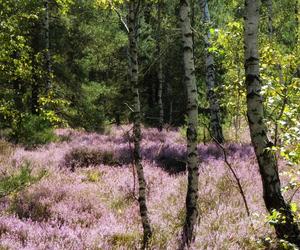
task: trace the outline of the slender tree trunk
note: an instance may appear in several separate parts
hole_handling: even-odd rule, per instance
[[[38,102],[39,104],[39,86],[38,81],[39,81],[38,77],[37,77],[35,72],[33,72],[33,76],[31,90],[31,113],[34,114],[38,114],[39,107]]]
[[[157,103],[157,83],[156,81],[152,81],[151,92],[152,90],[151,97],[153,107],[155,107]]]
[[[215,90],[216,86],[215,80],[216,76],[215,71],[215,66],[213,54],[209,50],[211,46],[210,40],[211,38],[210,31],[207,31],[205,38],[206,54],[206,76],[207,96],[210,108],[210,128],[212,136],[220,143],[224,143],[224,138],[221,123],[221,115],[219,101],[216,94]],[[210,15],[207,0],[200,0],[200,3],[203,15],[203,22],[209,25],[210,21]]]
[[[197,89],[195,76],[195,72],[193,48],[193,42],[190,16],[190,4],[189,0],[180,0],[179,19],[182,36],[183,50],[183,57],[185,81],[187,92],[188,127],[187,130],[187,145],[188,157],[187,161],[188,173],[188,187],[186,199],[186,215],[184,227],[183,229],[182,240],[183,247],[188,246],[194,241],[195,228],[198,220],[198,210],[197,206],[198,198],[198,166],[197,143],[198,110],[197,97]]]
[[[267,136],[267,128],[264,121],[263,102],[261,92],[261,85],[259,75],[259,64],[258,41],[259,11],[259,0],[245,0],[245,34],[244,38],[245,48],[245,66],[247,97],[247,113],[251,137],[252,143],[254,147],[259,167],[263,185],[263,195],[266,207],[270,213],[275,209],[285,216],[285,223],[279,223],[275,225],[276,234],[278,238],[285,239],[299,247],[300,245],[300,232],[297,226],[293,221],[293,217],[289,205],[285,202],[281,192],[281,187],[276,159],[274,153],[267,149],[272,145]]]
[[[172,125],[173,121],[173,99],[170,99],[169,104],[169,124]]]
[[[161,7],[162,9],[161,4],[162,6],[161,0],[158,3],[158,19],[157,38],[157,46],[158,66],[158,73],[157,71],[158,79],[158,96],[159,116],[159,120],[158,129],[161,131],[163,127],[164,112],[163,107],[162,95],[163,89],[163,67],[162,63],[161,46]]]
[[[134,102],[134,111],[133,115],[134,123],[134,127],[133,131],[134,135],[134,160],[138,177],[139,187],[139,199],[138,197],[141,219],[144,232],[143,249],[147,247],[149,240],[152,235],[152,232],[148,215],[146,200],[146,182],[144,176],[143,167],[141,163],[140,143],[141,139],[141,124],[140,101],[139,93],[138,72],[138,17],[139,5],[138,1],[132,0],[128,3],[129,7],[128,22],[129,34],[128,32],[129,40],[129,47],[131,74],[131,85],[133,90]]]
[[[39,106],[39,81],[39,77],[37,73],[38,63],[35,57],[35,55],[39,52],[40,48],[40,39],[41,41],[40,32],[40,28],[37,24],[33,22],[32,33],[33,34],[32,41],[32,49],[33,49],[31,57],[32,63],[32,73],[31,92],[31,113],[34,114],[38,114]]]
[[[52,70],[51,61],[50,44],[49,30],[49,0],[44,0],[45,16],[44,24],[45,40],[45,59],[46,77],[46,93],[48,93],[52,86],[51,79],[51,74]]]
[[[14,78],[11,82],[14,90],[14,97],[13,97],[16,110],[20,112],[20,113],[24,111],[23,99],[24,91],[25,93],[25,88],[24,84],[20,78],[16,75],[15,76],[15,80]],[[11,57],[14,59],[19,59],[21,55],[20,54],[20,53],[16,51],[12,53]]]
[[[300,29],[299,24],[300,22],[299,17],[300,19],[299,15],[300,1],[298,0],[296,0],[295,7],[295,15],[296,31],[296,43],[300,43],[300,38],[299,40],[300,34]]]
[[[268,23],[268,30],[270,38],[272,38],[273,34],[273,0],[266,0],[267,9]]]
[[[172,87],[170,82],[168,82],[167,85],[167,90],[169,102],[169,111],[168,124],[171,125],[173,121],[173,116],[172,118],[173,110],[173,94]]]
[[[20,112],[22,112],[24,111],[23,98],[24,92],[25,92],[23,84],[21,79],[17,78],[18,79],[13,80],[14,95],[14,101],[16,109]]]

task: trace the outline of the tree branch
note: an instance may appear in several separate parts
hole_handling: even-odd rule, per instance
[[[125,28],[127,32],[128,33],[129,33],[129,29],[127,24],[124,20],[121,14],[113,5],[111,1],[109,1],[109,3],[111,7],[115,12],[118,16],[121,22]]]

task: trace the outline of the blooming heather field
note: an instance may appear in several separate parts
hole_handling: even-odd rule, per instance
[[[30,163],[33,175],[37,175],[45,169],[47,174],[37,182],[32,183],[20,192],[11,194],[0,200],[1,215],[0,220],[0,249],[137,249],[142,235],[138,206],[133,190],[134,185],[131,161],[130,138],[123,133],[130,128],[126,126],[120,128],[114,128],[105,135],[62,129],[56,131],[62,140],[31,151],[26,150],[22,147],[2,146],[0,160],[2,174],[7,175],[14,173],[26,162]],[[248,145],[226,144],[229,159],[241,180],[251,211],[251,218],[247,217],[243,202],[230,173],[224,164],[222,153],[215,145],[199,145],[199,154],[201,159],[199,205],[201,215],[194,249],[257,249],[261,246],[256,242],[261,238],[273,235],[272,229],[267,225],[265,217],[266,212],[262,200],[261,182],[252,148]],[[186,175],[184,169],[185,151],[185,142],[178,131],[158,132],[154,129],[143,129],[142,150],[143,164],[148,185],[148,198],[149,212],[154,231],[154,236],[151,243],[151,249],[176,249],[177,240],[183,222],[186,187]]]

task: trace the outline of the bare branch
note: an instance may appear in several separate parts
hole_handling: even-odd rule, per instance
[[[212,138],[219,148],[223,151],[224,159],[225,162],[228,167],[233,175],[236,181],[236,183],[238,186],[238,188],[244,202],[245,208],[248,216],[250,217],[250,212],[249,208],[244,191],[243,190],[240,180],[232,166],[229,162],[227,157],[227,153],[226,150],[222,144],[221,144],[211,135]]]
[[[299,185],[288,200],[288,203],[291,203],[296,193],[299,191],[300,187]]]
[[[224,161],[227,166],[231,172],[235,180],[244,203],[246,212],[249,218],[250,216],[250,212],[247,200],[245,194],[245,193],[242,186],[239,178],[236,173],[234,169],[228,160],[227,153],[225,147],[215,138],[213,136],[210,132],[211,131],[207,128],[209,132],[211,137],[216,144],[223,152],[224,157]],[[205,123],[204,125],[206,126]]]
[[[134,112],[133,108],[132,107],[131,108],[129,104],[125,103],[124,104],[131,110],[129,111]]]
[[[117,8],[113,5],[111,1],[109,1],[109,3],[112,9],[115,11],[119,18],[121,22],[125,28],[127,32],[128,33],[129,33],[129,29],[127,24],[124,20],[121,14]]]

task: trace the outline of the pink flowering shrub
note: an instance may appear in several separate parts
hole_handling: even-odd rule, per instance
[[[125,133],[131,129],[130,125],[112,129],[110,134],[103,135],[67,129],[56,130],[57,135],[68,139],[46,145],[34,150],[26,150],[22,148],[15,148],[2,165],[8,172],[14,172],[24,161],[30,161],[33,173],[46,168],[48,175],[20,192],[0,200],[0,248],[11,249],[135,249],[140,247],[142,232],[137,199],[137,181],[134,177],[131,163],[132,151],[131,138]],[[249,205],[251,216],[247,216],[242,198],[230,173],[223,160],[223,152],[214,144],[200,145],[198,147],[200,162],[199,185],[199,204],[200,218],[193,249],[264,249],[257,241],[267,236],[274,237],[273,231],[266,221],[266,211],[262,197],[262,187],[257,165],[251,146],[239,144],[226,144],[228,158],[240,179]],[[151,249],[176,249],[184,219],[184,212],[187,177],[185,171],[186,150],[184,138],[176,131],[165,131],[159,132],[155,129],[143,129],[143,138],[141,144],[143,163],[147,187],[149,214],[154,233],[151,243]],[[108,162],[94,156],[94,152],[111,152]],[[79,150],[92,152],[92,160]],[[110,164],[111,159],[123,164]],[[293,201],[299,201],[300,196],[296,194]],[[74,157],[73,152],[80,152],[78,158]],[[68,167],[74,166],[74,171],[69,171]],[[84,161],[84,168],[79,167]]]

